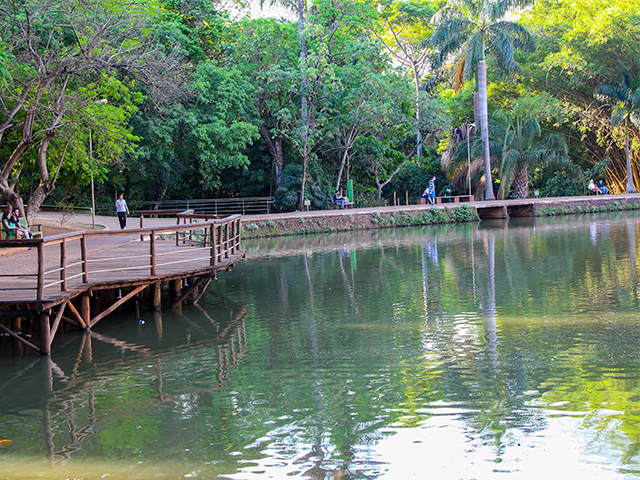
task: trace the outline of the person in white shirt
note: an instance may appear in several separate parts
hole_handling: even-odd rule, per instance
[[[120,194],[118,199],[115,203],[117,214],[119,218],[119,222],[122,229],[126,229],[126,224],[127,214],[129,214],[129,210],[126,201],[124,199],[122,194]]]
[[[591,180],[588,186],[588,189],[592,192],[596,194],[601,194],[602,192],[594,182],[595,181]]]

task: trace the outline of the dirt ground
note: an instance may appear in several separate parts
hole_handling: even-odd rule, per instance
[[[49,236],[72,232],[76,231],[91,230],[91,225],[80,223],[65,222],[65,223],[61,225],[60,222],[46,221],[39,221],[36,223],[40,224],[43,231],[43,236]]]
[[[59,221],[48,221],[40,221],[34,222],[34,228],[31,230],[38,230],[37,225],[39,225],[43,232],[43,235],[47,237],[60,234],[73,232],[87,230],[91,230],[91,225],[82,223],[65,222],[62,226]],[[19,251],[19,249],[0,249],[0,258]]]

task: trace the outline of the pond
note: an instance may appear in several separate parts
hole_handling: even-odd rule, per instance
[[[197,306],[138,317],[124,312],[101,323],[90,336],[75,332],[57,338],[51,358],[23,357],[2,358],[0,366],[0,439],[12,441],[0,445],[0,477],[11,479],[117,478],[122,479],[336,479],[481,478],[507,475],[518,478],[640,478],[640,322],[636,252],[640,231],[640,214],[624,214],[501,221],[303,237],[290,237],[247,242],[248,256],[230,272],[221,273]]]

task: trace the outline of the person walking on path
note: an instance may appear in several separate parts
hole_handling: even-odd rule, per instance
[[[129,214],[129,210],[126,201],[123,197],[123,194],[120,194],[118,199],[115,203],[116,209],[118,216],[121,229],[126,229],[126,224],[127,214]]]
[[[431,205],[435,205],[435,181],[436,177],[434,176],[429,182],[427,190],[427,194],[428,200]]]

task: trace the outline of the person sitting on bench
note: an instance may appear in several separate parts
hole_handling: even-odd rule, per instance
[[[606,195],[609,193],[609,189],[605,186],[603,181],[602,179],[598,182],[597,186],[601,192],[602,194]]]
[[[16,236],[16,238],[32,238],[32,235],[29,230],[20,225],[19,218],[19,210],[16,206],[13,210],[11,215],[10,212],[4,212],[2,219],[2,228],[8,236]]]
[[[592,178],[588,186],[588,189],[592,192],[596,194],[601,194],[602,192],[594,182]]]
[[[336,190],[336,191],[333,198],[334,203],[339,206],[340,209],[344,209],[346,205],[346,200],[341,194],[339,190]]]

